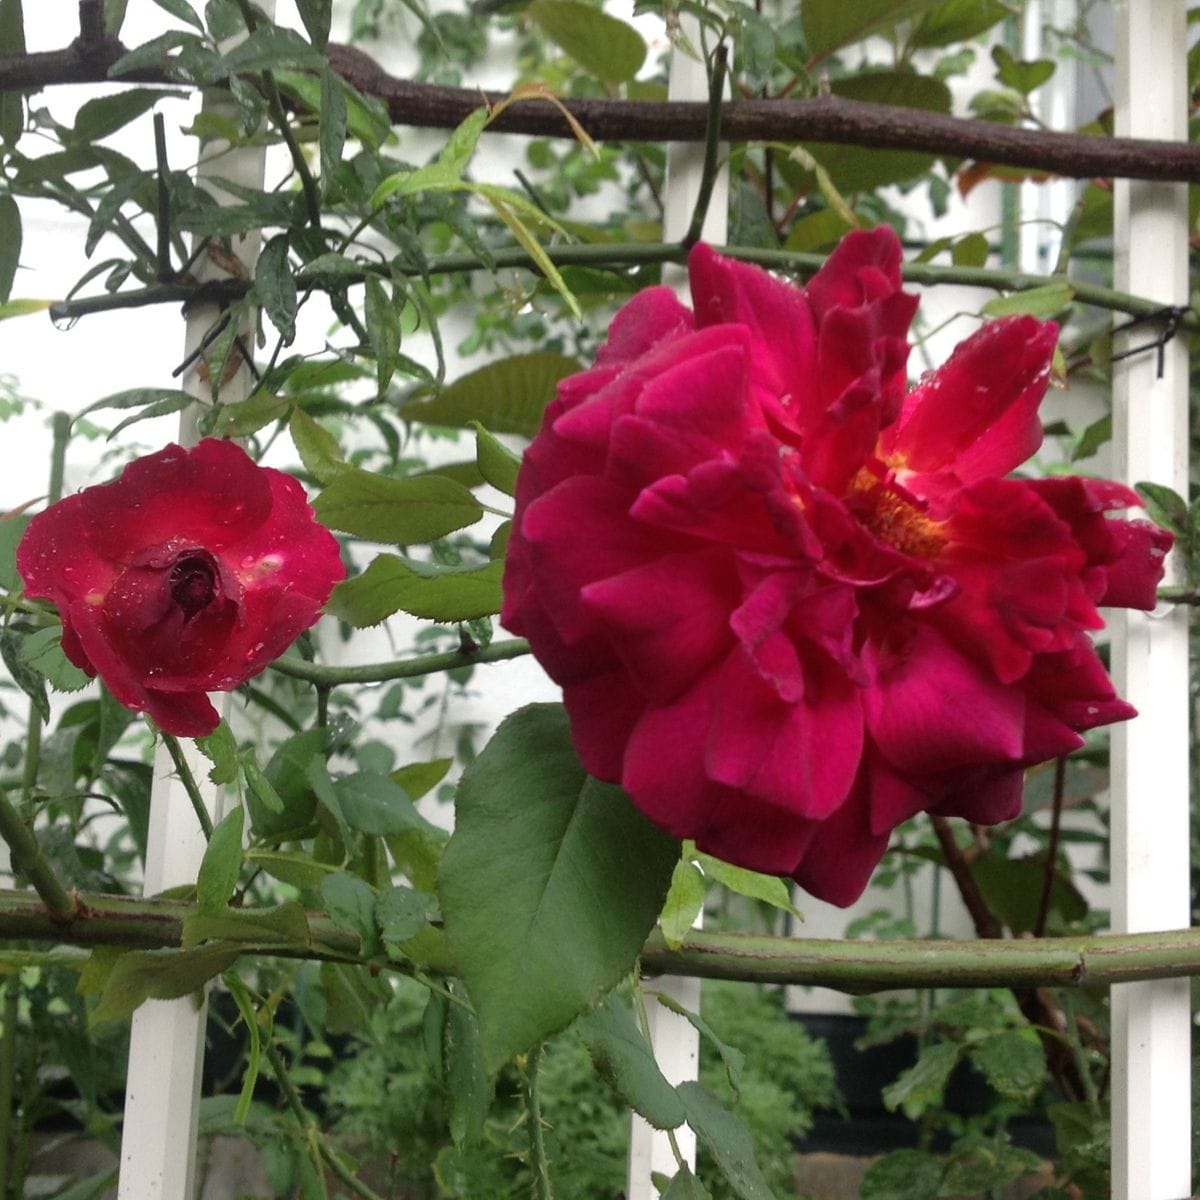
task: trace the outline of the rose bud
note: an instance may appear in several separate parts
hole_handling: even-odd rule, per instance
[[[520,471],[504,587],[503,624],[524,637],[563,693],[577,750],[588,772],[621,785],[654,824],[720,858],[754,870],[790,876],[817,897],[845,905],[859,896],[897,826],[923,810],[993,824],[1018,815],[1025,768],[1080,748],[1082,730],[1135,715],[1114,691],[1088,635],[1103,625],[1097,605],[1152,608],[1171,535],[1144,521],[1111,520],[1107,513],[1140,504],[1135,492],[1118,484],[1078,478],[1007,478],[1042,442],[1037,408],[1047,386],[1057,329],[1025,315],[992,320],[963,342],[943,367],[906,390],[907,330],[918,301],[901,290],[899,240],[883,227],[848,235],[807,287],[799,288],[698,245],[688,260],[694,313],[662,286],[639,293],[616,316],[593,368],[562,381]]]
[[[235,688],[261,671],[316,620],[331,591],[345,573],[335,537],[316,522],[300,483],[281,471],[260,467],[235,443],[207,438],[190,450],[174,445],[130,463],[116,480],[68,496],[33,518],[16,552],[27,596],[51,600],[61,612],[65,656],[90,675],[99,675],[119,702],[134,711],[145,712],[167,733],[192,737],[210,734],[220,719],[205,693]]]

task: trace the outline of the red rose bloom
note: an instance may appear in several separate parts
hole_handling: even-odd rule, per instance
[[[1047,384],[1057,327],[1020,316],[990,322],[960,345],[948,363],[906,394],[907,329],[918,301],[900,290],[900,246],[890,228],[849,234],[805,289],[697,246],[689,261],[694,314],[663,287],[641,292],[617,314],[594,368],[563,381],[520,470],[502,616],[563,688],[577,750],[592,775],[621,784],[654,823],[721,858],[760,871],[789,875],[816,896],[844,905],[859,896],[896,826],[922,810],[993,824],[1018,814],[1024,768],[1080,747],[1080,731],[1134,715],[1116,695],[1086,632],[1102,627],[1098,604],[1151,608],[1171,535],[1146,522],[1111,520],[1105,514],[1140,502],[1122,485],[1078,478],[1027,480],[1004,478],[1040,446],[1039,404]]]
[[[207,438],[189,451],[175,444],[129,464],[117,480],[67,497],[33,518],[16,554],[28,596],[54,601],[63,617],[63,652],[77,667],[102,678],[114,696],[129,709],[147,712],[165,732],[190,737],[210,734],[220,719],[205,693],[233,689],[263,669],[316,620],[333,587],[345,574],[336,539],[316,522],[301,485],[283,472],[258,466],[234,443]]]

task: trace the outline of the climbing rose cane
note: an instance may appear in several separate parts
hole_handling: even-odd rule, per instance
[[[988,322],[906,396],[907,330],[918,300],[900,290],[900,247],[891,229],[849,234],[806,288],[798,288],[697,245],[688,261],[694,314],[661,286],[640,293],[619,312],[594,367],[562,382],[520,470],[502,616],[562,687],[577,750],[592,775],[621,784],[652,822],[723,859],[759,871],[790,875],[812,894],[844,906],[859,896],[897,825],[923,810],[993,824],[1019,813],[1024,768],[1079,748],[1082,730],[1135,715],[1114,691],[1087,634],[1103,626],[1096,605],[1151,608],[1172,536],[1147,522],[1108,519],[1106,512],[1140,503],[1120,484],[1079,478],[1006,479],[1041,443],[1037,409],[1047,384],[1057,328],[1022,315]]]
[[[185,737],[210,734],[220,719],[205,693],[233,689],[260,672],[317,618],[332,589],[345,573],[335,537],[316,522],[301,485],[281,471],[260,467],[236,444],[207,438],[189,451],[175,444],[129,464],[117,480],[70,495],[33,518],[16,554],[28,597],[50,599],[61,610],[65,656],[90,675],[99,674],[117,700],[130,709],[147,712],[164,731]]]

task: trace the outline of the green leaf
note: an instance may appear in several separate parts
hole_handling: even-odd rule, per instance
[[[725,1068],[727,1080],[736,1098],[740,1093],[742,1072],[745,1064],[745,1056],[741,1050],[727,1044],[719,1038],[709,1024],[698,1014],[686,1008],[666,992],[653,992],[652,994],[660,1004],[688,1021],[719,1055]]]
[[[404,886],[395,886],[377,896],[375,903],[375,919],[386,951],[392,956],[393,949],[417,936],[430,923],[426,900],[411,888]],[[405,957],[401,949],[399,957]]]
[[[206,941],[227,941],[237,943],[239,947],[270,947],[311,948],[311,936],[305,911],[296,901],[289,901],[270,908],[240,909],[227,907],[209,912],[198,911],[186,917],[183,923],[181,940],[184,948],[189,949]]]
[[[401,479],[395,479],[354,468],[337,474],[314,501],[313,508],[319,520],[328,527],[374,541],[401,545],[424,544],[475,523],[483,514],[482,506],[467,488],[443,476],[430,475]]]
[[[510,433],[532,438],[540,428],[544,411],[561,380],[579,371],[580,365],[576,359],[551,352],[534,352],[499,360],[468,374],[446,387],[434,399],[409,402],[403,409],[405,419],[460,428],[470,428],[478,421],[494,434]]]
[[[96,411],[106,409],[125,409],[151,407],[167,402],[176,403],[181,407],[194,401],[194,397],[178,389],[136,388],[109,395],[86,406],[78,413],[76,419]]]
[[[678,1128],[685,1120],[684,1107],[675,1090],[662,1073],[633,1015],[628,996],[611,992],[595,1010],[579,1018],[577,1028],[597,1072],[621,1099],[655,1128],[661,1130]]]
[[[511,496],[515,495],[517,475],[520,467],[521,459],[501,443],[479,423],[475,421],[476,437],[476,462],[483,479],[506,495]]]
[[[969,1050],[970,1061],[984,1076],[988,1082],[1002,1097],[1019,1102],[1027,1102],[1033,1099],[1045,1084],[1047,1073],[1045,1053],[1039,1038],[1032,1030],[1009,1030],[991,1036]]]
[[[703,853],[697,853],[695,857],[701,868],[709,877],[729,890],[752,899],[763,901],[802,920],[804,915],[791,903],[791,892],[788,884],[778,877],[751,871],[725,862]]]
[[[1106,414],[1085,428],[1072,449],[1070,457],[1072,462],[1088,459],[1095,455],[1099,449],[1111,441],[1113,432],[1112,414]]]
[[[943,0],[922,16],[908,39],[908,45],[913,48],[941,47],[976,38],[1013,13],[1008,6],[999,0]]]
[[[279,817],[284,816],[287,811],[287,806],[268,776],[259,770],[252,746],[240,755],[241,768],[246,780],[248,791],[247,802],[250,809],[252,824],[257,832],[263,832],[264,821],[261,814],[269,813]]]
[[[0,517],[0,587],[11,594],[20,591],[23,587],[23,582],[16,569],[15,560],[16,548],[22,539],[31,519],[29,515],[19,513],[11,516]]]
[[[948,1080],[959,1059],[959,1046],[950,1042],[939,1042],[925,1046],[915,1064],[884,1089],[882,1094],[885,1105],[891,1112],[900,1107],[910,1120],[916,1120],[929,1108],[941,1105]]]
[[[278,67],[291,66],[320,70],[327,61],[323,55],[293,30],[273,25],[264,24],[222,55],[225,67],[231,74],[268,70]]]
[[[311,41],[317,49],[324,50],[329,37],[332,9],[332,0],[296,0],[297,9]]]
[[[245,853],[246,862],[260,868],[273,877],[303,890],[318,889],[323,878],[337,870],[332,865],[316,862],[308,853],[289,851],[272,851],[251,849]]]
[[[267,315],[280,334],[284,345],[290,345],[295,338],[295,323],[298,305],[297,286],[288,261],[289,240],[287,234],[280,234],[269,239],[263,247],[255,266],[255,292]]]
[[[633,79],[644,63],[647,51],[646,43],[634,28],[594,7],[575,0],[533,0],[524,10],[525,14],[540,26],[543,32],[582,67],[599,79],[611,83],[624,83]]]
[[[1148,514],[1154,522],[1169,530],[1182,538],[1189,535],[1191,522],[1187,502],[1174,490],[1164,485],[1145,481],[1134,484],[1135,490],[1145,503]]]
[[[336,476],[350,470],[337,439],[302,408],[294,407],[289,423],[289,431],[303,466],[323,484],[328,484]]]
[[[899,21],[911,19],[936,6],[940,0],[855,0],[854,4],[841,0],[804,0],[800,13],[803,32],[810,61],[823,59],[845,46],[862,41],[867,37],[894,27]]]
[[[91,680],[90,676],[67,659],[61,648],[62,626],[52,626],[25,636],[21,648],[21,656],[27,664],[46,679],[55,690],[61,692],[74,692],[86,686]]]
[[[43,721],[48,723],[50,719],[50,708],[45,689],[45,678],[23,658],[21,651],[22,637],[11,628],[7,626],[0,630],[0,656],[8,669],[14,683],[30,698]]]
[[[374,836],[400,835],[428,824],[417,811],[407,793],[387,776],[363,771],[335,781],[334,786],[341,810],[349,826],[357,831]]]
[[[953,243],[951,254],[952,263],[956,266],[977,267],[985,266],[990,252],[990,248],[986,236],[978,232],[973,232],[962,237]]]
[[[15,276],[19,263],[22,246],[22,223],[18,205],[11,195],[0,193],[0,303],[7,302],[10,298]],[[4,93],[5,98],[11,97],[13,93]]]
[[[941,1163],[929,1153],[913,1149],[902,1149],[888,1154],[869,1165],[863,1179],[860,1192],[861,1200],[926,1200],[939,1195],[943,1171]]]
[[[343,871],[325,877],[320,884],[320,892],[331,919],[339,927],[358,934],[364,955],[369,956],[377,952],[379,941],[375,918],[376,893],[367,882],[358,876]]]
[[[389,200],[427,190],[456,190],[463,187],[462,173],[474,152],[480,135],[489,115],[487,108],[479,108],[471,112],[452,133],[446,145],[434,162],[416,170],[404,170],[387,177],[376,187],[370,199],[370,206],[375,210]]]
[[[483,1058],[478,1021],[473,1013],[459,1004],[451,1003],[446,1006],[442,1038],[442,1065],[443,1079],[451,1097],[450,1133],[456,1147],[463,1149],[480,1141],[493,1096],[493,1085]]]
[[[479,1016],[486,1062],[492,1070],[569,1024],[628,973],[658,914],[679,849],[678,843],[652,827],[617,787],[588,778],[577,760],[564,710],[558,705],[533,705],[510,716],[464,775],[457,790],[456,825],[442,860],[439,882],[446,937]]]
[[[162,9],[173,16],[189,24],[201,32],[205,31],[202,20],[196,12],[190,0],[152,0]]]
[[[341,80],[326,63],[321,72],[320,91],[319,143],[321,185],[323,192],[327,193],[340,164],[345,144],[348,118],[345,91]]]
[[[395,287],[390,295],[380,280],[372,273],[365,278],[365,291],[364,314],[368,338],[376,363],[376,379],[380,395],[384,393],[397,367],[402,334],[400,323],[399,312],[403,305]]]
[[[212,734],[196,739],[196,745],[200,752],[214,764],[208,774],[209,781],[217,785],[233,783],[238,777],[240,766],[237,743],[227,721],[223,719]]]
[[[185,98],[189,93],[177,90],[173,91],[133,88],[87,101],[80,108],[76,116],[71,138],[85,144],[93,143],[110,135],[153,108],[157,102],[165,97]]]
[[[992,299],[984,304],[980,310],[981,314],[994,317],[1015,314],[1027,314],[1042,319],[1051,317],[1062,311],[1074,298],[1075,293],[1070,284],[1063,280]]]
[[[682,1166],[672,1178],[666,1189],[662,1194],[662,1200],[712,1200],[711,1194],[687,1166]]]
[[[442,758],[430,761],[408,764],[392,772],[390,778],[405,790],[409,797],[415,801],[421,798],[443,779],[453,764],[453,758]]]
[[[745,1200],[776,1200],[757,1163],[751,1136],[741,1121],[699,1083],[690,1081],[678,1085],[677,1091],[684,1105],[687,1121],[711,1155],[735,1194]]]
[[[0,320],[5,320],[15,317],[25,316],[46,311],[54,305],[55,301],[48,299],[12,299],[0,304]],[[4,93],[4,95],[12,95],[12,93]]]
[[[972,873],[989,909],[1016,934],[1031,933],[1037,922],[1046,869],[1045,852],[1036,852],[1026,856],[1009,858],[1002,854],[982,854],[972,865]],[[1052,878],[1049,906],[1052,913],[1057,913],[1061,922],[1068,924],[1081,920],[1088,914],[1088,904],[1066,872],[1056,866]]]
[[[1056,66],[1054,60],[1044,59],[1029,61],[1017,60],[1004,45],[998,44],[992,47],[992,57],[997,69],[997,77],[1000,82],[1023,95],[1027,95],[1053,76]]]
[[[481,567],[439,567],[387,554],[377,556],[362,575],[342,582],[335,589],[326,607],[327,612],[357,628],[376,624],[398,611],[442,622],[466,621],[500,612],[503,560],[494,560]]]
[[[206,945],[186,950],[125,951],[113,961],[98,1002],[89,1017],[89,1025],[127,1018],[145,999],[174,999],[197,992],[213,977],[232,966],[239,956],[239,948],[220,945]]]
[[[210,914],[224,909],[237,884],[242,864],[242,841],[245,815],[242,807],[238,806],[230,811],[214,828],[203,857],[197,879],[197,904],[201,912]]]
[[[704,874],[686,853],[675,865],[670,884],[660,917],[660,923],[665,941],[671,949],[678,949],[703,907],[707,886]]]

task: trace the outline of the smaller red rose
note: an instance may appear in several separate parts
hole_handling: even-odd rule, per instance
[[[33,518],[18,548],[16,561],[29,597],[51,600],[59,609],[63,623],[62,649],[75,666],[102,678],[116,699],[133,711],[146,712],[166,732],[191,738],[211,733],[220,719],[205,693],[231,690],[260,672],[317,619],[334,585],[346,574],[335,537],[316,522],[302,487],[286,473],[259,466],[233,442],[206,439],[190,450],[174,445],[130,463],[115,481],[70,495]]]

